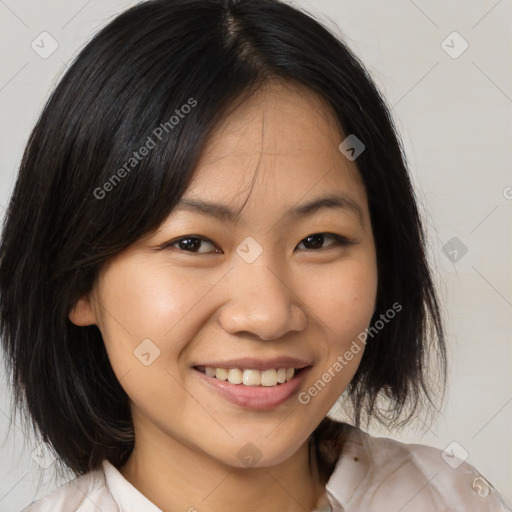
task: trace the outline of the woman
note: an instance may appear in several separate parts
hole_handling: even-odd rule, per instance
[[[358,427],[371,418],[392,427],[408,422],[443,393],[427,379],[433,372],[444,383],[447,357],[438,302],[426,258],[423,230],[401,149],[386,106],[364,68],[342,42],[306,14],[277,0],[161,0],[142,3],[117,17],[84,48],[53,93],[32,134],[23,159],[4,227],[0,273],[2,339],[12,373],[15,398],[64,466],[74,471],[77,478],[25,509],[29,511],[231,511],[334,511],[507,510],[495,490],[472,466],[433,448],[371,437]],[[352,405],[354,425],[335,421],[326,416],[341,395]]]

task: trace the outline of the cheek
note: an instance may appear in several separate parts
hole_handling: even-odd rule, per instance
[[[330,344],[336,345],[342,348],[346,343],[350,344],[353,339],[368,326],[374,311],[377,289],[377,275],[376,266],[373,259],[354,259],[340,260],[340,261],[311,273],[304,292],[309,307],[322,322]]]
[[[132,403],[146,416],[162,422],[162,426],[172,424],[174,412],[179,408],[186,415],[186,406],[191,407],[181,383],[190,369],[180,367],[181,356],[190,341],[204,325],[208,315],[208,293],[219,276],[210,276],[207,280],[200,275],[194,276],[180,268],[173,268],[160,261],[158,265],[152,265],[137,258],[112,267],[102,276],[100,301],[101,331],[108,356],[115,375]]]
[[[113,368],[118,377],[145,366],[150,362],[150,367],[155,370],[166,368],[175,364],[176,358],[186,345],[192,333],[203,321],[197,317],[201,314],[200,303],[212,286],[208,281],[200,278],[192,279],[190,274],[164,265],[152,265],[138,257],[109,267],[101,277],[100,286],[101,291],[97,299],[100,321],[100,328],[107,352]],[[195,320],[194,325],[190,324],[191,317]]]
[[[348,386],[359,366],[365,346],[358,338],[369,325],[374,312],[377,289],[377,269],[372,250],[364,253],[365,257],[345,259],[312,274],[306,292],[309,307],[318,319],[323,333],[322,359],[317,371],[311,378],[305,391],[299,398],[300,403],[313,405],[324,415]]]

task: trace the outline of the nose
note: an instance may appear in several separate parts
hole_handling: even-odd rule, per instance
[[[226,332],[235,335],[247,335],[264,340],[280,339],[291,331],[303,331],[307,325],[307,314],[298,290],[288,272],[277,271],[269,266],[269,261],[261,255],[255,262],[249,264],[244,261],[238,261],[226,277],[227,294],[228,299],[221,309],[218,318],[219,323]]]

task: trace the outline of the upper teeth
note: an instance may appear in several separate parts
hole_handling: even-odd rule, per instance
[[[206,375],[235,384],[243,384],[247,386],[274,386],[279,383],[281,384],[292,379],[294,375],[295,369],[291,368],[268,369],[263,371],[255,369],[241,369],[237,368],[231,369],[218,368],[206,366],[204,369]]]

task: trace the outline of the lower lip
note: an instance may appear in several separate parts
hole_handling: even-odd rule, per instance
[[[233,403],[239,406],[251,409],[268,410],[276,407],[288,400],[300,386],[312,367],[310,366],[303,369],[290,380],[282,384],[278,384],[274,386],[247,386],[243,384],[232,384],[227,381],[223,381],[214,377],[210,377],[194,368],[194,371],[202,381],[209,385],[227,399]]]

